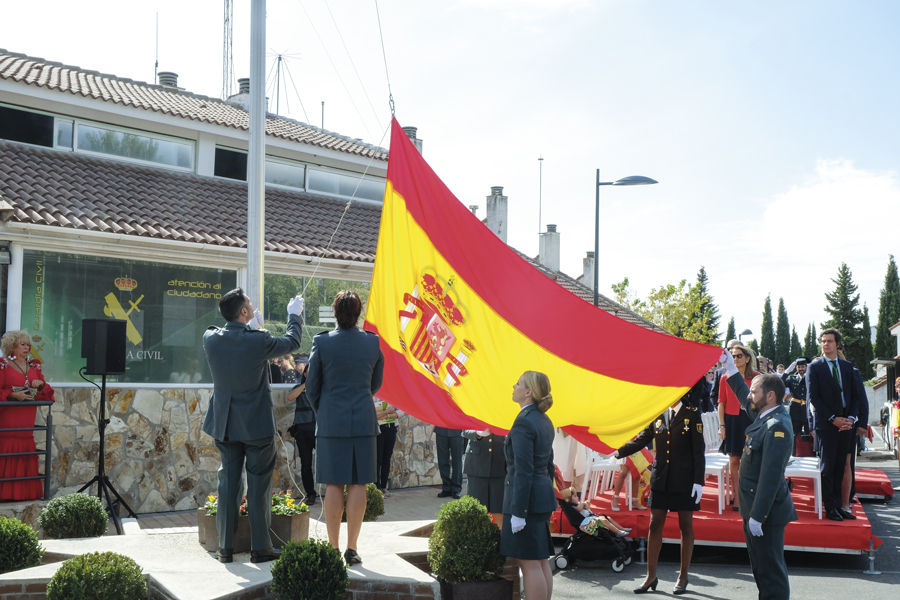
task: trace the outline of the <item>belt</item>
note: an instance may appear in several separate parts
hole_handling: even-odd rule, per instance
[[[796,399],[797,398],[792,398],[791,401],[793,403],[797,403],[801,405],[802,406],[806,404],[806,400]]]

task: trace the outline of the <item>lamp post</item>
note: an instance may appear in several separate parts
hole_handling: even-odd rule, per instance
[[[622,186],[645,185],[658,183],[657,181],[647,177],[641,176],[630,176],[611,182],[600,182],[600,169],[596,170],[596,195],[595,218],[595,237],[594,270],[593,276],[594,282],[594,305],[598,307],[599,299],[598,282],[599,269],[599,187],[605,185]]]
[[[752,335],[753,333],[750,329],[746,329],[740,333],[739,336],[739,340],[742,345],[743,345],[743,343],[742,339],[743,335]]]

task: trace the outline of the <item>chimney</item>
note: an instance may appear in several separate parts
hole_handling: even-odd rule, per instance
[[[177,82],[178,76],[176,72],[158,72],[158,81],[160,85],[167,87],[177,88]]]
[[[250,109],[250,78],[238,78],[239,92],[227,98],[226,102],[243,110],[249,113]]]
[[[557,226],[554,224],[547,224],[547,232],[540,234],[540,261],[543,266],[555,272],[559,272],[560,268],[560,235],[556,230]]]
[[[477,216],[477,213],[478,205],[469,205],[468,207],[472,213],[472,214]]]
[[[250,78],[238,78],[239,90],[239,94],[250,94]]]
[[[507,230],[508,198],[503,195],[503,186],[491,186],[491,195],[486,198],[487,224],[488,228],[494,233],[505,243],[507,243]]]
[[[583,260],[583,277],[580,283],[593,290],[594,260],[594,251],[588,251],[585,258]]]
[[[409,138],[413,143],[421,155],[423,152],[423,140],[418,138],[417,137],[417,127],[409,126],[411,127],[404,127],[402,128]]]

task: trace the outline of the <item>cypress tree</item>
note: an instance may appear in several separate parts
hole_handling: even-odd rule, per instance
[[[723,340],[723,344],[727,344],[727,342],[733,339],[737,339],[735,328],[735,323],[733,315],[728,324],[726,333],[725,340]]]
[[[759,350],[759,346],[755,338],[751,340],[750,341],[750,342],[745,345],[752,350],[758,355],[760,354]]]
[[[846,263],[842,263],[836,279],[831,279],[836,286],[833,292],[825,294],[828,304],[824,310],[832,317],[820,326],[824,329],[831,327],[836,328],[841,334],[843,338],[843,351],[847,359],[862,371],[862,362],[865,361],[863,343],[870,344],[870,332],[865,333],[864,340],[861,330],[863,316],[862,311],[858,308],[859,300],[858,288],[852,279],[852,274]]]
[[[786,367],[792,362],[803,355],[803,348],[797,333],[795,327],[792,327],[792,332],[789,356],[786,363],[784,363]]]
[[[861,362],[855,366],[860,370],[860,372],[864,380],[871,379],[874,375],[874,368],[871,362],[875,357],[874,352],[874,347],[871,341],[871,329],[869,313],[867,306],[864,303],[862,324],[860,334],[860,354]]]
[[[818,338],[816,331],[815,323],[810,323],[805,337],[803,354],[807,359],[811,360],[819,355]]]
[[[708,288],[708,278],[704,266],[701,266],[697,276],[697,283],[694,289],[705,299],[701,305],[700,310],[698,314],[706,320],[705,329],[712,338],[713,343],[718,343],[718,329],[720,318],[717,307],[713,300]]]
[[[770,295],[768,295],[764,304],[763,318],[759,344],[759,352],[768,359],[773,359],[776,351],[775,346],[775,335],[774,330]]]
[[[889,262],[883,289],[881,290],[874,353],[877,358],[891,358],[895,356],[897,348],[894,338],[890,333],[890,327],[900,322],[900,277],[898,277],[898,268],[893,255],[889,255]]]
[[[791,361],[790,354],[791,345],[790,330],[788,322],[788,316],[784,305],[783,298],[779,298],[775,337],[775,350],[773,360],[777,366],[777,364],[789,365]]]

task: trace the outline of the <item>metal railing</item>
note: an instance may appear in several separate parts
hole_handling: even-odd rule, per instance
[[[26,428],[0,428],[0,436],[7,432],[26,431],[46,431],[45,449],[31,452],[7,453],[0,453],[0,457],[10,457],[40,455],[44,455],[44,474],[24,477],[6,478],[0,477],[0,482],[8,482],[44,479],[43,489],[44,491],[43,500],[49,500],[51,461],[52,415],[52,410],[47,410],[46,425],[36,425]],[[52,407],[53,401],[7,401],[0,403],[0,409],[9,407],[42,406]]]

